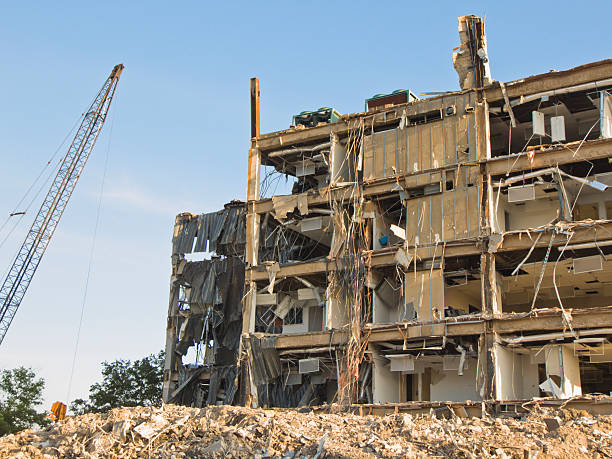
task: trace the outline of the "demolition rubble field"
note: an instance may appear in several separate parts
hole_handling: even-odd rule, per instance
[[[612,416],[591,416],[586,411],[566,410],[549,411],[537,408],[524,418],[460,418],[438,419],[434,416],[390,415],[384,417],[355,415],[346,413],[320,414],[308,410],[252,409],[242,407],[216,406],[199,409],[167,405],[161,408],[119,408],[103,414],[90,414],[68,418],[41,431],[28,430],[0,439],[0,457],[30,458],[49,457],[125,457],[181,458],[185,457],[274,458],[464,457],[527,458],[567,457],[572,458],[612,457]]]

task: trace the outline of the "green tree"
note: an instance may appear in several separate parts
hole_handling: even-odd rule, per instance
[[[117,407],[144,406],[160,406],[163,377],[164,352],[160,350],[159,354],[152,354],[142,359],[132,362],[128,360],[118,360],[111,362],[102,362],[102,381],[94,384],[90,387],[89,400],[77,399],[72,402],[70,408],[71,412],[75,414],[81,414],[89,412],[103,412]]]
[[[37,411],[36,407],[40,406],[43,402],[42,395],[45,383],[43,378],[37,378],[35,373],[31,368],[19,367],[11,370],[3,370],[0,374],[0,434],[15,433],[24,429],[37,426],[46,426],[50,421],[46,417],[46,413]]]

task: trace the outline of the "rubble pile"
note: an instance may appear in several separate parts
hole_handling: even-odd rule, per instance
[[[569,457],[574,458],[612,457],[612,416],[591,416],[586,411],[536,409],[524,418],[462,418],[454,416],[439,420],[435,415],[419,416],[396,414],[383,417],[336,413],[319,414],[312,410],[251,409],[242,407],[216,406],[198,409],[165,404],[162,408],[121,408],[102,414],[90,414],[68,418],[43,430],[27,430],[0,439],[0,457],[32,458],[47,457],[143,457],[180,458],[184,457],[273,458],[459,457],[528,458]]]

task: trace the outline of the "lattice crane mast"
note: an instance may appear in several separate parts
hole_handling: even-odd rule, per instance
[[[26,237],[0,289],[0,344],[1,344],[14,317],[69,200],[106,119],[119,79],[124,67],[122,64],[115,66],[83,118],[74,138],[65,156],[61,162],[58,171]]]

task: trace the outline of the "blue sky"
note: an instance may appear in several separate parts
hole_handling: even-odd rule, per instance
[[[0,367],[33,366],[47,381],[46,401],[65,400],[88,264],[98,198],[106,154],[109,160],[98,236],[71,399],[86,395],[90,385],[99,379],[100,361],[142,357],[163,348],[170,269],[170,244],[174,215],[185,210],[196,213],[213,211],[232,198],[244,198],[249,137],[249,77],[260,77],[262,133],[287,128],[294,113],[329,105],[344,113],[361,111],[366,97],[407,87],[417,93],[458,89],[458,78],[452,66],[451,49],[459,44],[456,17],[462,14],[485,15],[492,77],[507,81],[555,69],[560,70],[609,57],[609,18],[612,9],[609,2],[587,2],[582,7],[573,2],[368,2],[362,1],[268,2],[259,6],[252,2],[107,2],[3,2],[0,6],[0,52],[4,66],[0,76],[0,152],[3,162],[0,184],[0,223],[10,212],[94,96],[115,63],[126,64],[112,112],[47,253],[0,350]],[[0,274],[7,268],[31,221],[28,217],[0,250]]]

